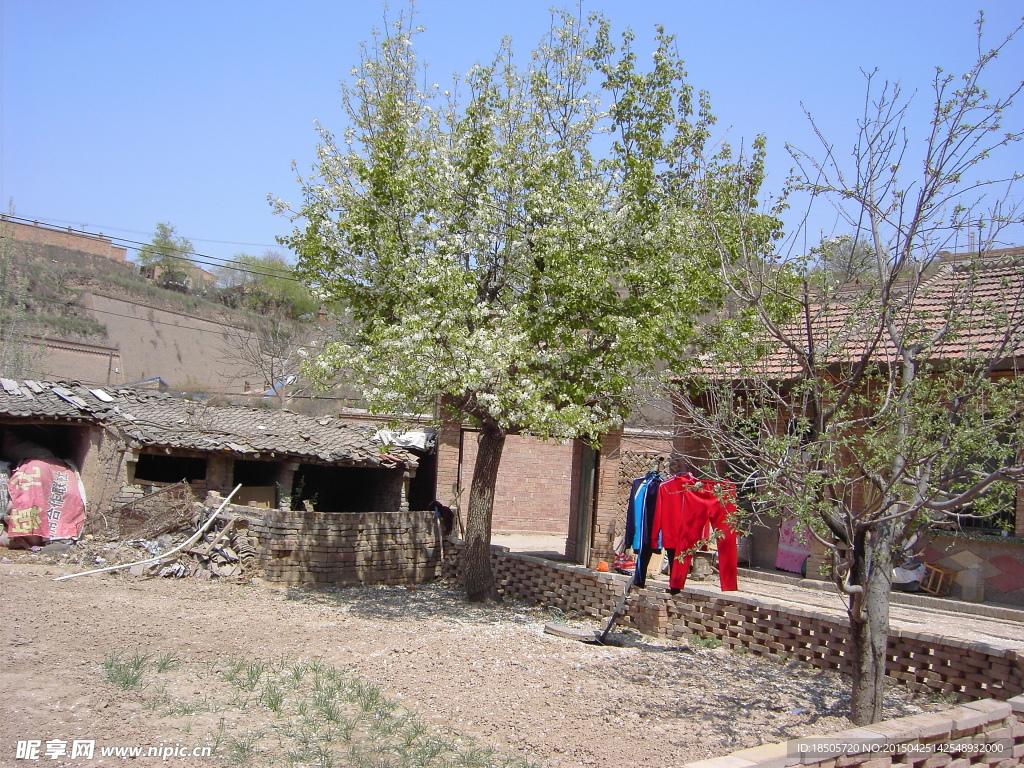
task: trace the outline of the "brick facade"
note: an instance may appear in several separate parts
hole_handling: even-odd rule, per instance
[[[570,519],[578,502],[579,468],[574,459],[576,449],[573,442],[563,443],[516,435],[509,435],[504,446],[495,494],[492,528],[494,532],[524,532],[562,535],[570,539]],[[477,453],[478,431],[446,422],[438,431],[437,498],[445,504],[465,512]]]
[[[111,240],[102,236],[86,235],[71,229],[63,230],[45,225],[29,225],[11,221],[0,215],[0,234],[9,237],[16,242],[41,247],[50,247],[90,254],[121,262],[127,261],[127,248],[113,245]]]

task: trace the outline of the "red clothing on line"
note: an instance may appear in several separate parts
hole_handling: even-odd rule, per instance
[[[723,533],[718,542],[720,586],[723,591],[737,591],[737,532],[728,522],[728,517],[735,512],[735,485],[726,481],[701,481],[690,475],[678,475],[663,483],[658,490],[651,543],[658,543],[660,534],[660,546],[677,551],[690,550],[703,538],[708,525]],[[681,562],[671,562],[670,588],[683,589],[691,564],[691,555]]]

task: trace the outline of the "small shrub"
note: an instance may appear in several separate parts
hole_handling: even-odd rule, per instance
[[[690,645],[696,649],[715,649],[721,646],[721,641],[712,636],[704,637],[695,634],[690,637]]]

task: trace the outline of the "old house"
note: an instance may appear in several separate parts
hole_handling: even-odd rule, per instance
[[[941,337],[929,360],[935,371],[969,360],[990,362],[989,375],[993,380],[1018,376],[1024,357],[1020,326],[1024,315],[1024,248],[993,250],[980,259],[945,253],[935,269],[913,293],[899,283],[893,287],[914,299],[899,309],[922,328],[935,330],[952,317],[955,331]],[[964,518],[931,531],[916,546],[921,559],[953,574],[952,595],[959,597],[970,566],[978,566],[989,602],[1024,605],[1024,489],[1019,489],[995,515],[983,518]],[[865,351],[870,349],[873,369],[884,371],[896,354],[885,334],[878,334],[874,311],[860,299],[863,288],[852,286],[833,303],[809,309],[799,338],[809,338],[806,348],[824,360],[817,375],[844,387]],[[804,364],[794,350],[777,343],[745,373],[746,379],[723,370],[712,371],[723,383],[731,382],[733,397],[739,402],[773,403],[773,419],[759,419],[760,428],[792,436],[806,403],[795,384],[802,377]],[[689,399],[698,408],[680,407],[674,451],[678,466],[704,466],[737,480],[736,466],[707,465],[709,432],[698,423],[700,409],[708,410],[712,404]],[[773,510],[779,518],[774,526],[754,528],[750,558],[755,566],[774,569],[781,546],[793,545],[791,540],[780,545],[780,523],[784,523],[785,510]],[[848,502],[854,511],[867,508],[868,483],[851,485]],[[868,383],[861,384],[856,396],[873,403]],[[808,575],[815,576],[819,569],[808,567]],[[790,531],[783,530],[782,539],[788,539]]]
[[[241,483],[238,502],[285,511],[309,509],[326,512],[400,511],[408,508],[407,489],[416,468],[415,456],[398,448],[385,453],[372,439],[373,430],[330,417],[316,419],[287,411],[237,406],[216,406],[162,393],[123,388],[88,387],[76,383],[3,379],[0,394],[0,429],[49,448],[57,456],[71,460],[80,470],[92,513],[101,513],[165,485],[186,479],[201,498],[207,490],[225,493]]]

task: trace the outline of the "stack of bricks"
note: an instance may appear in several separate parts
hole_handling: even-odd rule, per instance
[[[656,637],[682,641],[694,635],[717,639],[729,648],[743,647],[755,654],[793,659],[817,668],[848,671],[848,620],[827,613],[778,603],[747,593],[724,593],[693,583],[678,595],[668,595],[663,584],[631,592],[619,624]],[[941,693],[965,700],[987,697],[1004,701],[1024,693],[1024,649],[964,641],[936,634],[895,629],[890,634],[886,667],[890,677],[916,691]],[[509,552],[504,547],[492,547],[492,564],[498,588],[504,595],[601,620],[610,616],[629,577]],[[458,579],[460,546],[446,544],[448,555],[443,569],[445,577]]]
[[[176,484],[171,482],[147,481],[138,481],[133,485],[125,485],[120,488],[110,501],[112,507],[122,506],[134,502],[162,489]],[[207,491],[207,484],[205,480],[196,480],[188,482],[196,498],[204,498]]]
[[[284,512],[273,510],[265,515],[262,522],[250,524],[249,531],[259,539],[261,552],[260,563],[268,580],[293,584],[318,584],[344,586],[379,585],[404,585],[428,582],[437,578],[440,561],[440,551],[434,515],[429,512],[377,512],[353,513]]]

